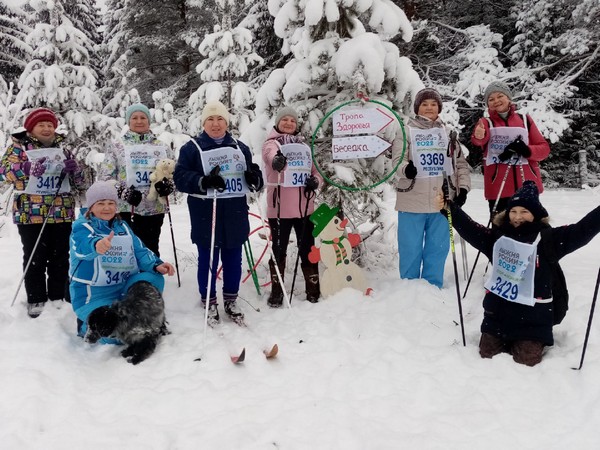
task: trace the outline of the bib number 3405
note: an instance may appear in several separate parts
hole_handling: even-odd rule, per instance
[[[225,186],[227,191],[230,192],[241,192],[243,188],[241,179],[239,178],[235,178],[231,179],[229,178],[225,180]]]

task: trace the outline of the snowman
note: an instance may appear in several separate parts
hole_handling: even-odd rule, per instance
[[[340,208],[330,208],[327,204],[322,204],[311,214],[310,219],[314,224],[313,236],[320,238],[322,244],[319,248],[312,246],[308,259],[313,263],[322,262],[326,267],[321,279],[321,292],[324,297],[331,295],[346,287],[354,288],[367,295],[370,293],[363,271],[358,265],[351,261],[352,248],[359,244],[361,240],[360,235],[351,233],[345,236],[345,229],[348,223],[348,219],[340,219],[336,215]]]

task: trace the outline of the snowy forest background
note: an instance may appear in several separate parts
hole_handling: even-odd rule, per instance
[[[442,0],[145,0],[0,0],[0,142],[5,146],[30,107],[46,106],[58,112],[70,145],[93,166],[107,141],[123,131],[125,107],[139,100],[152,108],[152,128],[163,140],[177,148],[200,130],[197,118],[206,100],[221,99],[232,110],[232,130],[257,152],[275,111],[283,105],[293,105],[299,112],[305,133],[310,136],[326,113],[337,104],[355,98],[358,91],[385,102],[403,117],[412,113],[412,97],[422,86],[435,87],[444,95],[444,119],[462,131],[462,142],[470,148],[470,163],[476,171],[481,161],[480,149],[471,148],[467,138],[484,109],[481,95],[489,82],[498,79],[510,84],[521,110],[530,113],[551,145],[551,155],[543,164],[546,185],[578,187],[585,183],[597,185],[600,171],[599,82],[600,0]],[[364,186],[370,178],[380,178],[386,167],[373,164],[356,171],[353,182]],[[586,156],[587,167],[580,165],[581,156]]]

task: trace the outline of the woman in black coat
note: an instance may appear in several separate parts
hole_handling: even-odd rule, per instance
[[[553,272],[549,252],[553,253],[552,259],[557,260],[587,244],[600,232],[600,207],[596,208],[575,224],[552,228],[548,223],[548,213],[539,201],[539,194],[536,184],[528,180],[510,199],[506,210],[495,217],[496,228],[487,228],[475,222],[464,212],[450,201],[446,202],[446,208],[450,209],[453,225],[463,238],[493,261],[492,273],[485,285],[486,293],[483,301],[484,315],[481,327],[480,354],[483,358],[490,358],[501,352],[511,352],[515,361],[532,367],[541,361],[544,346],[550,346],[554,344],[552,331],[554,316],[552,297],[552,280]],[[523,249],[530,248],[530,254],[510,250],[498,243],[501,238],[504,243]],[[520,295],[529,290],[527,283],[528,278],[532,283],[530,295]],[[444,207],[444,200],[440,194],[438,201],[440,208]]]
[[[191,222],[191,238],[198,248],[198,281],[203,307],[206,307],[206,299],[209,293],[209,324],[213,325],[219,322],[216,293],[216,275],[220,256],[223,267],[223,298],[225,311],[231,319],[238,322],[243,320],[243,315],[236,302],[242,272],[242,247],[249,235],[248,205],[246,199],[246,192],[259,190],[264,186],[262,175],[258,165],[252,162],[252,156],[248,147],[240,141],[235,140],[227,130],[229,123],[229,114],[225,106],[220,102],[208,102],[202,112],[201,119],[204,131],[181,148],[174,174],[174,181],[178,190],[188,194],[187,200]],[[212,277],[211,292],[207,293],[211,239],[211,232],[213,225],[215,229],[214,252],[211,271]],[[212,219],[213,197],[217,202],[215,224]]]

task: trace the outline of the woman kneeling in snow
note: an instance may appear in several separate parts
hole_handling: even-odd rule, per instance
[[[450,209],[452,222],[458,233],[493,262],[492,274],[485,283],[486,292],[483,302],[484,316],[481,328],[482,335],[479,345],[480,356],[488,359],[501,352],[511,352],[515,362],[531,366],[538,364],[541,360],[544,346],[553,346],[554,305],[552,300],[553,272],[551,259],[557,260],[587,244],[600,232],[600,207],[596,208],[575,224],[552,228],[548,223],[548,213],[540,203],[538,190],[535,182],[527,181],[509,200],[506,210],[494,217],[495,228],[487,228],[473,221],[470,217],[451,201],[444,202],[442,195],[438,195],[438,205],[442,213],[447,213],[442,208]]]
[[[102,306],[107,306],[122,298],[131,285],[139,281],[147,281],[162,292],[164,285],[163,274],[171,276],[175,273],[173,266],[161,260],[136,237],[129,226],[117,214],[118,197],[114,182],[106,181],[97,181],[89,188],[86,194],[88,210],[74,222],[70,240],[70,290],[72,306],[78,318],[78,334],[84,337],[86,330],[86,319],[92,311]]]

